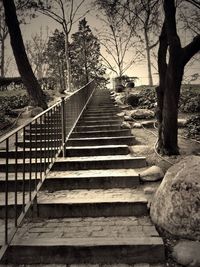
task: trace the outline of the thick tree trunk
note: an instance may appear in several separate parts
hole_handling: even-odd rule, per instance
[[[2,39],[1,46],[1,77],[4,77],[5,75],[5,41],[6,40]]]
[[[7,1],[8,0],[3,0],[3,3],[5,11],[5,18],[9,31],[11,44],[13,51],[14,56],[17,64],[17,66],[23,82],[28,92],[28,93],[36,106],[39,106],[46,110],[47,106],[45,99],[45,96],[33,72],[26,53],[20,29],[18,20],[17,18],[15,5],[13,0]]]

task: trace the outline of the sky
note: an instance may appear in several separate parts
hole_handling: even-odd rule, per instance
[[[34,19],[32,19],[29,23],[25,25],[21,25],[21,29],[24,41],[30,40],[32,35],[34,35],[40,31],[41,27],[45,35],[46,27],[48,27],[49,36],[56,28],[61,30],[61,26],[56,22],[50,18],[44,15],[40,15]],[[130,76],[135,76],[139,78],[136,82],[136,85],[148,84],[146,61],[145,60],[135,64],[125,73]],[[96,11],[92,11],[86,15],[86,18],[90,27],[94,33],[98,35],[95,30],[101,31],[102,26],[102,22],[98,19],[96,15]],[[200,71],[200,62],[196,62],[195,64],[185,69],[186,75],[189,75]],[[17,74],[16,67],[13,60],[12,65],[8,74],[8,76],[16,76]],[[155,84],[159,83],[158,82],[158,75],[156,69],[152,68],[153,78]],[[7,49],[6,54],[10,56],[12,55],[11,47],[10,49],[9,38],[6,43]],[[89,4],[90,0],[86,0],[86,4],[81,11],[84,13],[88,8],[87,4]],[[72,33],[78,30],[78,22],[72,27]],[[184,43],[187,43],[190,39],[184,36]],[[116,75],[109,72],[111,78]],[[131,56],[131,52],[128,52],[127,57]],[[200,79],[195,82],[200,83]],[[155,61],[154,63],[155,67],[157,65]],[[75,0],[75,2],[79,0]]]

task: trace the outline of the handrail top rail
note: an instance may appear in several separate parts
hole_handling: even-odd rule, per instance
[[[13,130],[9,132],[2,137],[0,139],[0,143],[4,142],[5,140],[9,138],[17,132],[28,126],[30,124],[35,121],[43,115],[55,107],[62,102],[62,98],[64,98],[64,101],[69,100],[72,96],[76,94],[80,91],[85,87],[94,81],[94,79],[92,80],[80,88],[78,89],[70,95],[68,96],[61,97],[61,100],[58,100],[56,103],[49,107],[45,110],[31,119],[27,122]]]

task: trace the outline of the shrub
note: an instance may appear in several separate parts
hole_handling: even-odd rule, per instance
[[[188,120],[187,125],[187,135],[188,137],[192,137],[198,140],[200,140],[200,116],[199,114],[197,115],[192,115],[190,119]]]
[[[196,92],[191,89],[184,89],[186,90],[182,90],[180,98],[179,107],[180,105],[180,111],[189,113],[193,113],[200,112],[200,94]]]
[[[140,93],[139,104],[140,108],[144,108],[151,109],[155,107],[156,100],[155,91],[154,89],[147,88],[143,88]]]

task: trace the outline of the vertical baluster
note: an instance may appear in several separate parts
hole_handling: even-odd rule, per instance
[[[35,121],[35,190],[37,186],[37,181],[38,169],[37,154],[38,151],[37,146],[37,139],[38,141],[37,136],[37,132],[38,134],[37,128],[38,124],[37,122],[37,118]]]
[[[63,153],[63,157],[65,157],[66,153],[65,145],[66,137],[66,114],[65,112],[66,108],[65,103],[65,99],[66,98],[62,97],[61,108],[61,116],[62,120],[61,118],[62,130],[62,139]]]
[[[29,135],[30,143],[29,156],[29,160],[30,158],[29,163],[30,164],[29,171],[29,201],[33,200],[32,199],[32,187],[31,189],[32,184],[31,186],[32,180],[32,123],[30,123],[29,128],[29,132],[30,130]]]
[[[44,117],[44,127],[43,134],[44,138],[43,139],[45,140],[44,145],[44,158],[43,156],[44,164],[44,172],[46,176],[46,171],[47,167],[46,164],[46,156],[47,158],[46,153],[47,155],[46,151],[47,147],[46,142],[46,129],[47,117],[45,112]]]
[[[17,227],[17,215],[18,217],[17,208],[17,204],[18,200],[17,196],[18,186],[18,172],[17,168],[18,160],[18,144],[17,146],[18,140],[18,132],[16,132],[15,135],[15,145],[16,143],[15,148],[15,187],[14,191],[15,197],[14,195],[15,201],[15,227]]]
[[[50,123],[50,119],[49,112],[47,112],[47,138],[46,136],[47,140],[47,152],[48,162],[48,166],[49,168],[50,158],[50,142],[49,137],[50,125],[49,127]]]
[[[54,156],[54,147],[55,149],[54,144],[54,134],[55,130],[54,125],[53,113],[53,109],[51,108],[52,109],[48,112],[50,112],[51,124],[50,138],[51,142],[51,162],[53,162]]]
[[[41,115],[39,119],[40,131],[40,143],[39,141],[40,145],[39,158],[40,158],[39,162],[41,163],[39,163],[40,167],[39,169],[40,175],[40,179],[42,179],[42,171],[43,173],[42,164],[42,147],[43,141],[42,143],[43,138],[41,138],[42,134],[42,126],[45,124],[42,124],[42,117]]]
[[[5,244],[9,243],[8,242],[8,175],[9,167],[8,169],[9,159],[9,140],[7,137],[6,142],[6,165],[5,182]]]
[[[26,165],[25,158],[25,148],[26,150],[25,145],[25,126],[23,129],[23,168],[22,166],[23,171],[23,175],[22,188],[22,210],[24,214],[25,211],[25,176],[26,168],[25,163]]]

